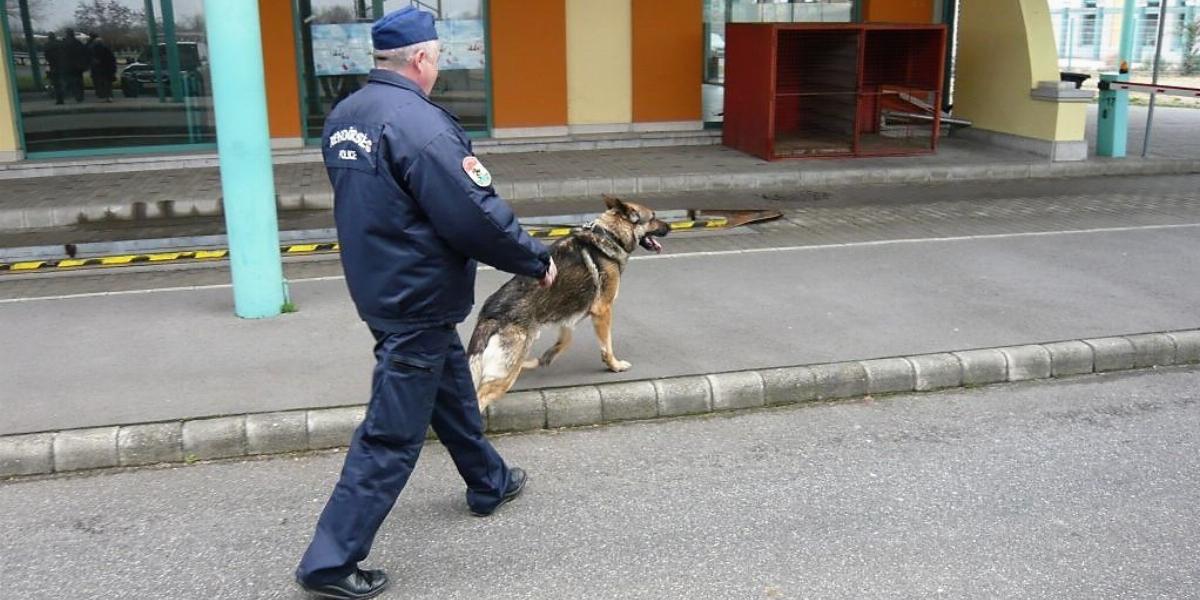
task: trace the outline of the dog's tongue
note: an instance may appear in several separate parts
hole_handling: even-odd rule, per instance
[[[656,240],[652,237],[645,237],[648,247],[652,250],[657,253],[661,253],[662,249],[662,245]]]

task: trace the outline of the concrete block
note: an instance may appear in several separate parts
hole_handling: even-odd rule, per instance
[[[940,353],[908,357],[909,362],[913,365],[915,380],[914,389],[918,391],[927,391],[961,386],[963,382],[963,372],[962,365],[954,354],[946,353]]]
[[[118,458],[120,466],[133,466],[169,462],[179,462],[183,461],[182,442],[182,422],[177,422],[122,426],[118,433],[117,444]]]
[[[185,459],[196,459],[201,460],[242,456],[246,455],[245,444],[245,416],[235,416],[187,421],[183,423],[183,450]]]
[[[624,177],[622,178],[614,178],[612,181],[612,192],[615,194],[633,194],[638,192],[638,181],[636,177]]]
[[[904,358],[890,358],[864,361],[860,361],[867,375],[867,393],[872,394],[880,394],[902,392],[912,392],[915,388],[915,373],[912,364]]]
[[[599,390],[594,386],[577,386],[577,387],[543,390],[543,397],[545,397],[547,426],[551,428],[592,425],[602,421],[602,404]]]
[[[23,220],[27,228],[49,228],[54,226],[54,210],[49,208],[30,208],[23,211]]]
[[[516,199],[527,199],[538,198],[540,192],[538,182],[534,181],[517,181],[512,183],[514,189],[511,198]]]
[[[248,454],[272,454],[301,451],[308,448],[307,429],[307,415],[305,411],[289,411],[247,415],[245,424],[246,432],[246,450]]]
[[[756,372],[752,371],[742,372],[722,373],[707,375],[712,392],[712,402],[713,410],[729,410],[759,407],[764,406],[764,385],[762,377]]]
[[[498,195],[502,198],[513,198],[514,190],[515,190],[514,185],[510,182],[499,182],[493,184],[494,189],[497,195]]]
[[[555,198],[563,196],[563,182],[560,180],[550,180],[548,181],[542,181],[538,182],[538,197],[543,198]]]
[[[322,449],[348,446],[354,431],[361,423],[365,416],[366,406],[347,407],[310,410],[306,412],[308,449]]]
[[[672,175],[668,176],[664,176],[660,178],[660,191],[665,192],[669,192],[688,191],[687,186],[687,177],[682,175]]]
[[[658,411],[657,391],[651,381],[637,381],[608,384],[598,386],[601,398],[603,421],[610,421],[642,419],[657,417]]]
[[[1051,376],[1056,377],[1093,373],[1094,363],[1092,348],[1081,341],[1067,341],[1046,344],[1042,345],[1050,353],[1051,369]]]
[[[586,178],[587,191],[587,195],[594,196],[604,194],[609,194],[613,193],[613,182],[611,178]]]
[[[1094,357],[1094,369],[1096,373],[1132,369],[1134,365],[1135,350],[1132,342],[1124,338],[1116,337],[1109,338],[1088,339],[1082,340],[1093,349]]]
[[[658,403],[658,412],[660,416],[673,416],[711,412],[712,406],[711,386],[705,377],[682,377],[680,378],[661,379],[654,381]]]
[[[23,210],[17,209],[0,209],[0,231],[10,231],[24,228]]]
[[[686,175],[686,180],[685,185],[687,190],[696,191],[713,189],[716,187],[715,182],[724,176],[716,176],[709,174],[699,174],[695,173]]]
[[[766,370],[760,372],[764,382],[764,395],[765,404],[769,406],[809,401],[814,400],[818,397],[818,391],[814,374],[810,368],[801,366]]]
[[[1157,366],[1168,366],[1176,364],[1176,348],[1172,338],[1162,333],[1125,336],[1134,346],[1134,368],[1145,368]]]
[[[1004,354],[994,349],[985,349],[951,353],[959,360],[962,370],[962,386],[976,386],[985,385],[1007,381],[1007,360]]]
[[[729,176],[727,179],[730,186],[735,189],[754,189],[760,187],[761,181],[757,174],[751,173],[738,173]]]
[[[866,371],[860,363],[854,362],[839,363],[811,366],[816,387],[818,400],[846,398],[865,396],[868,388]]]
[[[575,197],[588,195],[588,188],[587,181],[583,179],[562,180],[562,196],[567,197]]]
[[[89,469],[114,467],[118,465],[117,440],[118,427],[102,427],[96,428],[68,430],[57,432],[54,437],[54,468],[56,472],[62,472]]]
[[[537,391],[524,391],[522,392],[510,392],[493,403],[486,409],[488,420],[488,430],[497,432],[512,431],[526,431],[546,428],[546,406],[541,393]]]
[[[53,472],[53,433],[0,436],[0,478],[22,475],[44,474]]]
[[[638,193],[649,193],[660,192],[662,189],[662,182],[661,177],[655,176],[644,177],[637,177]]]
[[[1200,363],[1200,330],[1186,331],[1172,332],[1166,335],[1170,336],[1176,347],[1176,364],[1191,364]]]
[[[1005,356],[1008,362],[1008,381],[1019,381],[1048,378],[1051,376],[1051,359],[1049,351],[1044,347],[1037,345],[1027,345],[999,349]]]

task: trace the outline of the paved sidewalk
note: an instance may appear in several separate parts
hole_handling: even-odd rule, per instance
[[[496,177],[498,191],[509,200],[555,199],[613,193],[626,194],[740,188],[788,188],[843,184],[1012,179],[1043,177],[1150,173],[1188,173],[1200,171],[1200,111],[1164,108],[1156,113],[1156,138],[1151,159],[1140,160],[1142,108],[1132,109],[1129,159],[1094,159],[1078,163],[1049,163],[1045,158],[955,138],[943,139],[938,154],[912,157],[767,162],[718,145],[503,154],[488,155],[484,160]],[[0,205],[0,232],[75,226],[80,223],[120,219],[135,225],[148,219],[219,215],[220,184],[217,168],[190,169],[11,179],[0,179],[4,192]],[[276,186],[281,210],[329,209],[333,198],[317,154],[308,152],[297,156],[309,162],[291,162],[275,166]],[[136,231],[122,225],[113,235],[138,236]]]

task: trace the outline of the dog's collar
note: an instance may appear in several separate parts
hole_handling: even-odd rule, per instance
[[[627,248],[622,240],[613,232],[602,226],[597,221],[593,221],[583,226],[584,229],[602,234],[610,241],[627,253],[632,252],[633,248]],[[636,238],[633,243],[636,244]]]
[[[578,227],[576,238],[590,246],[605,256],[615,261],[623,268],[629,257],[631,250],[627,249],[616,234],[594,222]]]

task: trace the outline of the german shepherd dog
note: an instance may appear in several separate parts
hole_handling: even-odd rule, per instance
[[[648,208],[605,195],[607,210],[591,223],[576,229],[552,245],[550,251],[558,271],[557,278],[549,288],[540,288],[536,279],[514,276],[485,301],[468,345],[469,362],[481,410],[504,395],[513,385],[522,370],[550,365],[570,344],[574,326],[586,316],[590,316],[601,348],[601,358],[610,371],[619,372],[629,369],[631,363],[615,358],[612,341],[612,307],[618,295],[620,279],[631,253],[639,246],[658,253],[662,247],[655,237],[667,236],[671,227]],[[542,328],[557,324],[560,333],[556,343],[538,358],[527,357]]]

